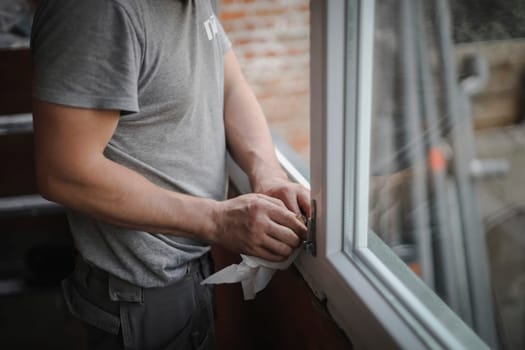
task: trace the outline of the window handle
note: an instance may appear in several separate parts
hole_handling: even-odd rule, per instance
[[[312,198],[311,204],[312,214],[310,218],[306,220],[307,230],[307,236],[306,240],[302,242],[304,248],[311,256],[316,256],[316,201]]]

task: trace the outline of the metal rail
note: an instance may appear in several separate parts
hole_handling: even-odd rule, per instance
[[[461,116],[460,97],[464,96],[458,86],[451,34],[451,24],[449,8],[446,0],[436,0],[435,20],[438,25],[438,43],[440,58],[443,67],[444,95],[445,107],[452,127],[450,133],[453,152],[452,166],[458,191],[459,210],[461,214],[463,238],[465,243],[464,250],[470,296],[473,313],[473,327],[483,340],[493,349],[499,348],[496,336],[487,255],[486,250],[485,235],[478,206],[477,194],[471,178],[469,166],[471,161],[475,156],[471,116]]]
[[[63,207],[56,203],[48,201],[39,195],[27,195],[8,197],[0,197],[0,219],[16,217],[31,217],[59,213],[63,212]]]
[[[12,115],[0,115],[0,136],[3,135],[17,134],[30,133],[33,131],[32,114],[16,114]]]
[[[402,0],[401,5],[401,48],[402,56],[401,69],[404,83],[403,104],[403,136],[402,145],[406,148],[405,157],[413,173],[410,189],[410,196],[412,204],[412,211],[409,216],[412,227],[407,228],[415,234],[418,256],[422,271],[422,278],[430,288],[434,288],[434,266],[430,225],[431,221],[428,209],[428,201],[427,176],[424,132],[421,117],[421,107],[419,99],[418,87],[417,54],[416,29],[415,17],[412,0]]]

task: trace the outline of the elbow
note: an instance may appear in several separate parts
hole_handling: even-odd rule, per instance
[[[50,201],[56,202],[64,205],[62,198],[63,198],[64,187],[62,182],[58,176],[51,171],[48,167],[37,164],[36,169],[36,182],[38,193],[44,198]]]
[[[57,181],[47,175],[43,175],[39,172],[37,172],[37,189],[39,194],[44,198],[50,201],[56,202],[60,203],[59,194],[59,190],[60,186],[57,186],[56,182]]]
[[[41,156],[36,152],[35,171],[36,183],[38,192],[42,197],[50,201],[58,203],[66,207],[75,208],[82,207],[85,201],[87,193],[92,193],[96,186],[96,180],[99,175],[100,171],[91,169],[100,169],[94,162],[89,162],[84,158],[79,162],[73,159],[64,159]]]

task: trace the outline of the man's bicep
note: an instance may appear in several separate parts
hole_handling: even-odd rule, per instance
[[[115,111],[77,108],[40,101],[35,99],[33,103],[33,112],[37,177],[42,178],[63,177],[66,181],[68,177],[77,177],[79,173],[87,169],[103,156],[103,151],[113,134],[119,119],[119,112]]]

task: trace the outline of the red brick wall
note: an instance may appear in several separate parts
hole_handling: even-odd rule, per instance
[[[244,73],[260,102],[271,127],[287,140],[305,159],[309,159],[309,0],[219,0],[219,9],[221,22],[231,41]]]

